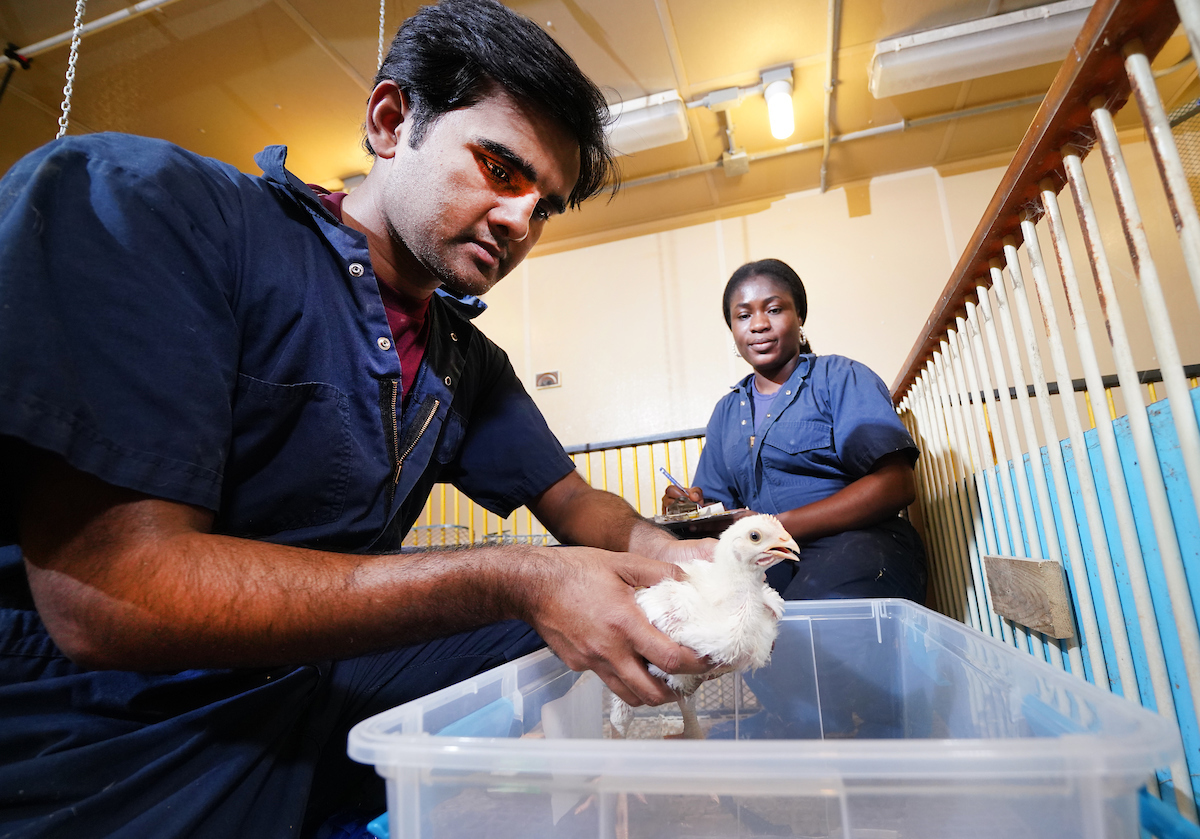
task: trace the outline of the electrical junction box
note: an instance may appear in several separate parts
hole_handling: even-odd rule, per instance
[[[723,152],[721,159],[722,167],[727,177],[731,177],[743,175],[747,173],[750,165],[748,156],[744,149],[739,149],[733,152]]]

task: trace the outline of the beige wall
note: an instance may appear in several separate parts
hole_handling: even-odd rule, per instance
[[[808,333],[817,352],[843,354],[868,364],[891,386],[1001,179],[1003,167],[944,177],[929,168],[876,179],[869,185],[870,213],[851,218],[846,190],[800,193],[778,201],[766,211],[529,259],[488,295],[489,310],[478,321],[482,329],[508,351],[517,372],[565,446],[619,440],[704,427],[715,401],[750,368],[736,354],[720,312],[720,295],[729,273],[745,261],[771,256],[789,262],[804,279],[809,297]],[[1172,281],[1185,362],[1198,361],[1196,304],[1186,279]],[[1146,190],[1147,230],[1167,243],[1175,235],[1161,196]],[[1143,142],[1126,149],[1138,184],[1153,173],[1153,163]],[[1104,217],[1111,202],[1097,154],[1086,162]],[[536,373],[558,370],[562,386],[538,391],[532,387]],[[1164,252],[1164,277],[1177,278],[1183,271],[1173,253]],[[1105,240],[1113,254],[1123,252],[1123,234],[1114,226]],[[1153,352],[1139,356],[1139,366],[1154,366]],[[637,201],[636,188],[619,195],[617,201]],[[1146,335],[1135,308],[1132,329]],[[1132,289],[1128,268],[1117,270]]]

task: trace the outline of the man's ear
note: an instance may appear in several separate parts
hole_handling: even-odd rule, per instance
[[[411,110],[408,96],[394,81],[386,80],[377,85],[372,92],[367,105],[365,127],[368,140],[377,157],[390,159],[394,154],[397,146],[401,141],[406,128],[411,128]]]

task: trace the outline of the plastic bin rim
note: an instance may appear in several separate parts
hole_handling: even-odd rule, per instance
[[[829,741],[651,741],[571,740],[555,741],[496,738],[460,738],[420,735],[404,743],[372,744],[361,739],[351,742],[348,756],[362,763],[375,765],[378,774],[388,776],[399,770],[435,770],[501,773],[515,777],[523,773],[605,774],[617,771],[630,774],[720,780],[735,774],[741,779],[790,777],[887,778],[898,780],[935,777],[988,778],[1028,778],[1035,775],[1129,778],[1135,787],[1143,783],[1146,775],[1178,758],[1178,746],[1166,743],[1150,744],[1144,738],[1126,737],[1098,749],[1093,738],[1077,735],[1043,739],[943,740],[915,741],[863,740],[829,745]]]
[[[445,756],[468,757],[514,756],[520,753],[542,757],[564,754],[576,759],[592,756],[610,758],[627,754],[640,757],[681,754],[703,754],[707,760],[748,756],[804,763],[815,759],[876,758],[893,755],[928,760],[1011,756],[1020,757],[1027,771],[1031,758],[1102,758],[1166,756],[1174,755],[1176,745],[1169,736],[1153,737],[1167,732],[1140,731],[1117,737],[1099,737],[1089,734],[1065,734],[1054,737],[990,738],[811,740],[664,740],[572,739],[447,737],[424,733],[406,735],[369,732],[361,723],[353,728],[348,749],[351,758],[369,763],[382,751],[405,759],[387,761],[406,764]]]
[[[1097,699],[1122,703],[1139,712],[1136,728],[1122,735],[1072,733],[1049,737],[947,739],[682,741],[589,739],[555,740],[512,738],[444,737],[426,733],[399,734],[381,729],[393,727],[405,705],[383,712],[354,725],[348,739],[348,756],[361,763],[375,764],[382,774],[385,766],[486,770],[527,760],[532,763],[566,759],[577,763],[580,771],[590,771],[586,763],[606,764],[623,757],[668,762],[696,777],[718,776],[728,772],[728,761],[759,763],[768,759],[777,771],[809,776],[804,767],[837,760],[836,772],[844,776],[879,773],[854,769],[856,764],[887,762],[889,770],[907,776],[956,773],[1006,775],[999,763],[1012,762],[1012,771],[1028,774],[1031,767],[1070,767],[1071,773],[1094,774],[1109,770],[1121,775],[1154,771],[1182,755],[1178,734],[1167,720],[1140,705],[1085,682],[1079,683],[1105,695]],[[812,618],[866,608],[877,618],[892,609],[959,629],[964,625],[925,607],[897,598],[787,602],[783,620]],[[992,645],[997,653],[1025,660],[1030,657],[982,632],[972,640]],[[473,693],[484,673],[424,697]],[[555,655],[548,647],[517,660],[533,663]],[[1044,663],[1044,676],[1056,681],[1073,677]],[[684,761],[668,760],[683,754]]]

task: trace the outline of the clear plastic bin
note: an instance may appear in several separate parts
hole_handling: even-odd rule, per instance
[[[846,839],[1054,839],[1138,837],[1138,789],[1181,753],[1178,731],[1161,717],[913,603],[896,599],[789,602],[770,666],[744,678],[732,675],[706,685],[700,702],[706,740],[661,739],[673,727],[674,706],[640,710],[643,739],[609,739],[602,684],[595,675],[570,672],[550,651],[542,651],[363,721],[349,735],[349,756],[373,765],[387,783],[390,839],[516,839],[752,837],[838,837]]]

